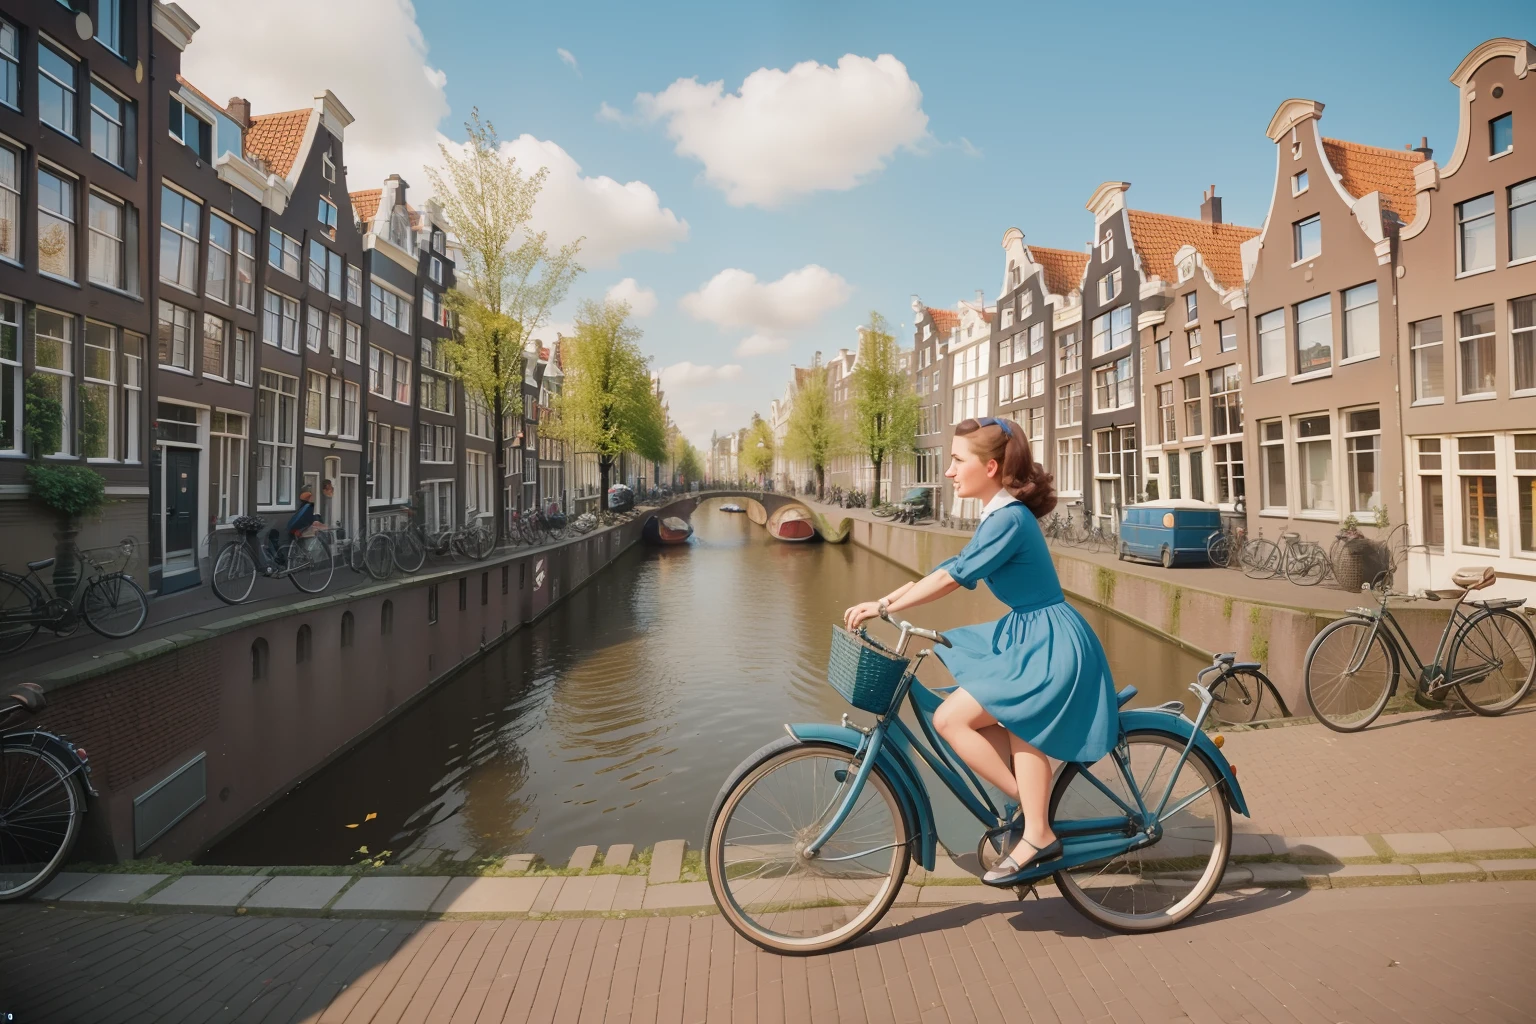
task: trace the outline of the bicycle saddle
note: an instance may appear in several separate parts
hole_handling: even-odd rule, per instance
[[[1459,568],[1453,575],[1452,581],[1456,586],[1469,591],[1487,588],[1497,581],[1498,577],[1494,568],[1490,566],[1475,566]]]
[[[47,704],[42,689],[37,683],[28,682],[20,684],[6,696],[10,699],[15,701],[28,711],[34,713],[40,710]]]
[[[25,563],[29,571],[38,571],[49,567],[53,565],[56,560],[52,557],[44,559]]]

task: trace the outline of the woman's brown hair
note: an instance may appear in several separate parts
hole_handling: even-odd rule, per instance
[[[1000,468],[998,478],[1001,485],[1028,508],[1038,518],[1043,518],[1055,508],[1057,501],[1052,475],[1039,463],[1033,460],[1031,446],[1022,429],[1016,422],[1001,418],[966,419],[955,428],[955,437],[965,437],[975,453],[983,462],[995,460]]]

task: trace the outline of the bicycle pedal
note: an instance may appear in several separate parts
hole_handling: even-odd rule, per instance
[[[1035,884],[1021,884],[1013,887],[1015,893],[1018,899],[1022,901],[1027,900],[1028,896],[1033,894],[1038,901],[1040,897]]]

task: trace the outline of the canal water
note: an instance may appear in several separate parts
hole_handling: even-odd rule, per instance
[[[530,852],[562,864],[576,846],[686,839],[697,848],[713,798],[732,768],[755,749],[784,735],[784,722],[835,721],[850,708],[824,682],[832,627],[848,604],[881,596],[912,577],[904,569],[852,544],[782,543],[714,499],[692,515],[696,535],[686,547],[633,549],[535,625],[520,631],[210,851],[204,862],[223,864],[347,864],[389,850],[391,863],[428,849],[468,856]],[[1117,685],[1136,684],[1139,705],[1181,697],[1201,663],[1187,652],[1094,607],[1077,603],[1106,645]],[[910,612],[917,623],[941,629],[997,618],[1003,609],[982,586]],[[954,850],[973,849],[980,829],[942,786],[932,785],[942,840]],[[931,686],[953,682],[941,665],[929,657],[918,677]]]

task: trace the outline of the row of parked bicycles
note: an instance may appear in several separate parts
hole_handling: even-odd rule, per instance
[[[1407,545],[1406,525],[1399,525],[1380,540],[1365,537],[1357,528],[1347,527],[1339,531],[1327,548],[1318,542],[1305,540],[1296,532],[1285,532],[1276,540],[1264,539],[1261,530],[1258,537],[1250,538],[1241,522],[1234,522],[1213,533],[1207,542],[1207,555],[1212,565],[1240,570],[1253,579],[1283,578],[1298,586],[1315,586],[1328,582],[1350,591],[1358,590],[1362,582],[1381,580],[1390,586]]]
[[[1094,516],[1078,503],[1073,503],[1064,511],[1053,511],[1050,517],[1042,524],[1044,533],[1048,541],[1068,546],[1085,548],[1092,551],[1116,551],[1118,546],[1118,539],[1113,531],[1104,527],[1104,518]]]
[[[57,571],[45,577],[44,571],[55,566],[58,555],[25,563],[25,574],[0,569],[0,655],[18,651],[44,629],[58,636],[70,636],[83,624],[105,638],[124,638],[140,630],[147,618],[149,600],[130,574],[136,560],[138,543],[130,537],[110,546],[85,550],[70,544],[66,553],[76,572],[64,576]]]

